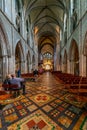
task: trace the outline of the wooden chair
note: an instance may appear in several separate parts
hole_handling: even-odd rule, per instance
[[[10,84],[2,84],[3,89],[6,91],[10,91]]]
[[[19,94],[19,90],[21,90],[21,88],[19,88],[17,84],[2,84],[2,86],[6,92],[7,91],[11,93],[14,92],[15,92],[14,96],[17,96]]]
[[[15,92],[14,95],[16,97],[20,94],[20,90],[23,88],[18,88],[20,87],[16,84],[10,84],[10,90],[14,92]]]

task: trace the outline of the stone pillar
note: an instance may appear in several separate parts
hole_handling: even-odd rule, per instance
[[[64,63],[62,63],[62,71],[64,74]]]
[[[32,68],[33,70],[32,65],[30,62],[29,68],[29,72],[32,73]]]
[[[61,70],[63,73],[63,63],[61,63]]]
[[[70,64],[70,73],[73,74],[74,74],[74,61],[71,61]]]
[[[13,56],[9,57],[8,58],[8,73],[11,74],[15,74],[15,57]]]
[[[25,61],[21,61],[21,73],[25,73],[27,68],[26,66],[26,62]]]
[[[67,73],[67,64],[65,62],[63,65],[63,72],[66,73]]]
[[[7,56],[3,56],[2,61],[3,70],[2,68],[3,71],[3,75],[2,79],[6,79],[5,78],[8,73],[8,56],[6,55]]]
[[[72,61],[71,64],[71,73],[74,74],[74,61]]]
[[[67,61],[67,73],[70,73],[70,67],[71,63],[69,59]]]
[[[38,52],[37,51],[39,50],[37,50],[35,56],[35,67],[38,71]],[[36,49],[38,48],[34,48]]]
[[[80,61],[79,68],[79,72],[81,76],[86,76],[86,55],[85,57],[82,53],[82,55],[80,55]]]

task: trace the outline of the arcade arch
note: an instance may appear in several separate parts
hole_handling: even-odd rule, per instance
[[[19,41],[16,46],[15,51],[15,71],[19,69],[20,69],[21,73],[23,71],[23,67],[24,59],[24,54],[22,46],[20,41]]]
[[[5,76],[9,73],[9,67],[8,63],[9,65],[8,61],[9,63],[9,58],[11,55],[11,51],[10,46],[8,40],[8,38],[3,25],[2,24],[1,22],[0,24],[0,79],[1,81],[4,80]]]
[[[70,54],[69,52],[70,56],[70,73],[77,75],[79,75],[79,53],[78,46],[75,40],[72,40],[70,48]]]

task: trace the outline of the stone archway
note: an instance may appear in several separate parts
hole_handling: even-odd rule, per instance
[[[72,40],[70,50],[70,54],[69,52],[70,56],[70,73],[77,75],[79,75],[79,52],[77,44],[75,40]]]
[[[6,76],[9,72],[9,57],[11,57],[11,52],[10,45],[9,44],[7,35],[2,22],[0,19],[0,81],[4,80]]]
[[[63,66],[64,70],[63,68],[65,74],[66,72],[67,74],[67,54],[66,49],[64,53],[64,57],[63,61],[64,67]]]
[[[24,72],[23,68],[24,69],[23,65],[24,67],[24,55],[22,46],[20,41],[19,41],[16,46],[15,51],[15,70],[16,72],[19,68],[21,72]]]

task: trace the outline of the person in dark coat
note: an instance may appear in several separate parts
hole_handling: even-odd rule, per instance
[[[27,94],[25,92],[25,86],[24,82],[25,82],[24,78],[20,78],[15,76],[15,74],[11,75],[13,77],[10,79],[10,83],[13,84],[17,84],[20,90],[22,87],[23,91],[23,94]]]
[[[4,80],[3,84],[11,84],[10,81],[11,77],[10,73],[9,75],[7,75],[5,80]]]
[[[38,70],[36,68],[33,72],[34,77],[35,76],[38,76]]]
[[[19,68],[17,71],[17,77],[20,77],[21,75],[21,70]]]

